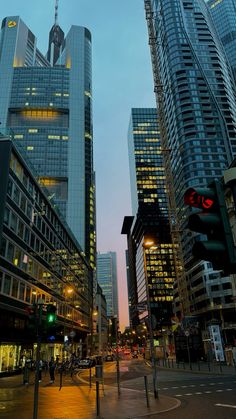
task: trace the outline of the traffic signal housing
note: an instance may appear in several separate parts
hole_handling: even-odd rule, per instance
[[[34,303],[33,305],[27,306],[25,310],[27,314],[27,327],[31,334],[36,334],[37,330],[37,307]]]
[[[56,323],[57,319],[56,310],[56,306],[52,304],[48,304],[46,308],[46,323],[47,339],[51,342],[55,341],[56,335]]]
[[[223,270],[226,274],[236,272],[236,257],[235,248],[226,205],[225,201],[224,188],[222,182],[218,181],[214,181],[205,188],[191,188],[187,189],[184,195],[184,203],[190,207],[198,208],[200,211],[192,213],[189,217],[188,220],[187,228],[194,232],[198,232],[207,236],[207,240],[201,238],[201,236],[198,236],[192,249],[192,255],[198,259],[210,261],[212,264],[214,269]]]

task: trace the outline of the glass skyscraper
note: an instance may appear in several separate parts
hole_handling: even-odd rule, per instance
[[[234,76],[236,81],[236,0],[220,0],[222,1],[214,0],[206,0],[211,16],[215,25],[216,30],[224,48],[228,59],[233,71]]]
[[[18,16],[6,17],[2,22],[0,46],[0,119],[2,126],[10,129],[16,144],[22,152],[26,153],[34,167],[40,184],[47,188],[49,198],[54,200],[55,204],[65,218],[93,268],[95,264],[95,249],[96,245],[95,228],[95,189],[93,163],[92,97],[91,50],[91,34],[87,28],[72,25],[66,37],[56,22],[50,32],[47,58],[38,50],[36,37]]]
[[[171,240],[169,224],[165,177],[157,112],[156,108],[132,108],[128,137],[129,160],[132,207],[132,217],[125,217],[122,232],[128,236],[128,264],[129,270],[128,285],[131,325],[134,326],[147,319],[147,310],[138,308],[149,301],[152,318],[152,328],[157,331],[161,330],[163,325],[170,324],[172,313],[173,289],[175,278],[175,269],[173,247]]]
[[[186,294],[183,301],[182,296],[176,299],[176,312],[179,314],[184,311],[184,315],[204,315],[206,319],[210,319],[214,310],[215,317],[220,316],[218,308],[219,303],[224,308],[232,307],[223,295],[215,295],[211,286],[218,287],[221,282],[221,272],[212,272],[211,263],[193,260],[191,253],[193,238],[186,226],[188,211],[184,206],[183,195],[187,187],[204,187],[214,179],[220,178],[223,172],[232,161],[236,154],[236,112],[235,87],[231,69],[209,13],[207,6],[203,0],[145,0],[146,13],[148,24],[152,21],[155,39],[150,39],[153,55],[155,50],[157,67],[153,66],[155,83],[159,78],[159,85],[155,84],[155,92],[161,92],[157,96],[162,127],[165,126],[166,143],[168,147],[178,219],[180,220],[185,268],[185,275],[182,280],[186,282]],[[231,281],[228,277],[229,287],[232,287]]]
[[[107,317],[111,318],[116,316],[119,320],[118,297],[117,270],[117,260],[115,252],[109,252],[105,253],[97,253],[97,281],[101,288],[104,295],[106,299],[107,307]]]

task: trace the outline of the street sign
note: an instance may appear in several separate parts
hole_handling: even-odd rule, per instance
[[[69,334],[70,337],[73,338],[75,337],[76,333],[75,331],[71,331]]]
[[[146,311],[147,309],[147,303],[145,302],[141,302],[137,304],[136,307],[138,311]]]

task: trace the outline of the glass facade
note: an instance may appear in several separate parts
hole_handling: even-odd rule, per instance
[[[18,16],[12,16],[4,19],[2,23],[0,49],[0,88],[3,93],[0,100],[0,119],[3,127],[7,127],[12,130],[14,139],[21,153],[26,154],[34,167],[38,179],[42,186],[46,186],[50,197],[54,199],[54,203],[66,220],[81,246],[92,266],[95,266],[96,245],[95,224],[95,182],[93,166],[92,94],[92,88],[91,35],[87,28],[72,26],[65,38],[62,30],[58,27],[60,35],[60,42],[56,49],[54,35],[55,27],[50,31],[49,42],[48,61],[37,48],[37,40],[31,31]],[[12,20],[16,24],[11,27]]]
[[[2,163],[2,182],[6,189],[0,192],[3,198],[0,210],[0,264],[1,326],[1,342],[7,342],[13,330],[15,342],[26,343],[30,341],[26,326],[26,307],[40,300],[46,304],[51,303],[55,304],[57,308],[57,317],[62,327],[62,337],[71,330],[75,330],[77,338],[85,339],[90,329],[90,317],[92,293],[91,289],[92,277],[92,271],[85,259],[81,248],[67,225],[61,219],[33,177],[16,148],[13,147],[10,140],[0,140],[0,151]],[[3,161],[7,162],[4,168]]]
[[[166,184],[160,138],[157,110],[153,108],[132,108],[128,137],[129,159],[132,205],[133,218],[125,232],[128,236],[129,294],[129,298],[131,305],[130,314],[133,325],[138,312],[139,321],[144,320],[147,316],[147,311],[136,311],[135,306],[149,301],[152,315],[155,320],[152,327],[156,330],[161,328],[163,324],[169,324],[172,313],[173,290],[175,278],[175,268],[173,254],[173,246],[171,241],[168,214]]]
[[[236,127],[236,112],[235,87],[231,70],[221,43],[218,37],[206,4],[203,0],[151,0],[151,4],[153,21],[156,35],[156,52],[160,82],[163,87],[163,102],[162,117],[165,124],[171,167],[177,212],[181,227],[183,249],[185,264],[187,294],[185,303],[186,313],[191,314],[213,309],[210,305],[204,282],[205,278],[211,271],[211,265],[206,263],[198,263],[197,270],[197,276],[193,276],[195,269],[191,254],[193,238],[186,228],[188,209],[184,207],[183,194],[188,187],[203,187],[215,179],[219,178],[235,157],[236,143],[235,131]],[[201,310],[194,305],[200,298],[199,289],[193,285],[200,275],[202,280]],[[181,307],[177,306],[177,311],[181,313]]]
[[[215,25],[216,30],[225,50],[227,58],[232,68],[235,79],[236,80],[236,0],[206,0],[207,5],[209,9],[211,16]]]
[[[118,301],[118,292],[117,275],[117,271],[116,252],[109,252],[105,253],[97,253],[97,281],[101,288],[104,295],[106,299],[107,307],[107,316],[110,318],[116,316],[119,318]]]

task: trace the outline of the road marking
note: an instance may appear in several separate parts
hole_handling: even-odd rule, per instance
[[[194,394],[199,395],[204,394],[201,392],[197,392]]]
[[[200,384],[200,386],[205,386],[205,384]]]
[[[215,406],[220,407],[224,407],[236,409],[236,405],[221,404],[215,404]]]
[[[188,387],[195,387],[195,385],[191,385]]]
[[[206,394],[208,394],[212,393],[212,391],[205,391]]]
[[[186,388],[188,386],[181,386],[181,388]]]
[[[223,390],[221,389],[217,389],[216,392],[223,392]]]
[[[194,395],[191,393],[187,393],[184,395],[189,396]]]
[[[232,389],[228,388],[230,389],[226,389],[226,391],[232,391]]]
[[[173,389],[178,389],[178,387],[174,386],[176,387],[170,387]]]

